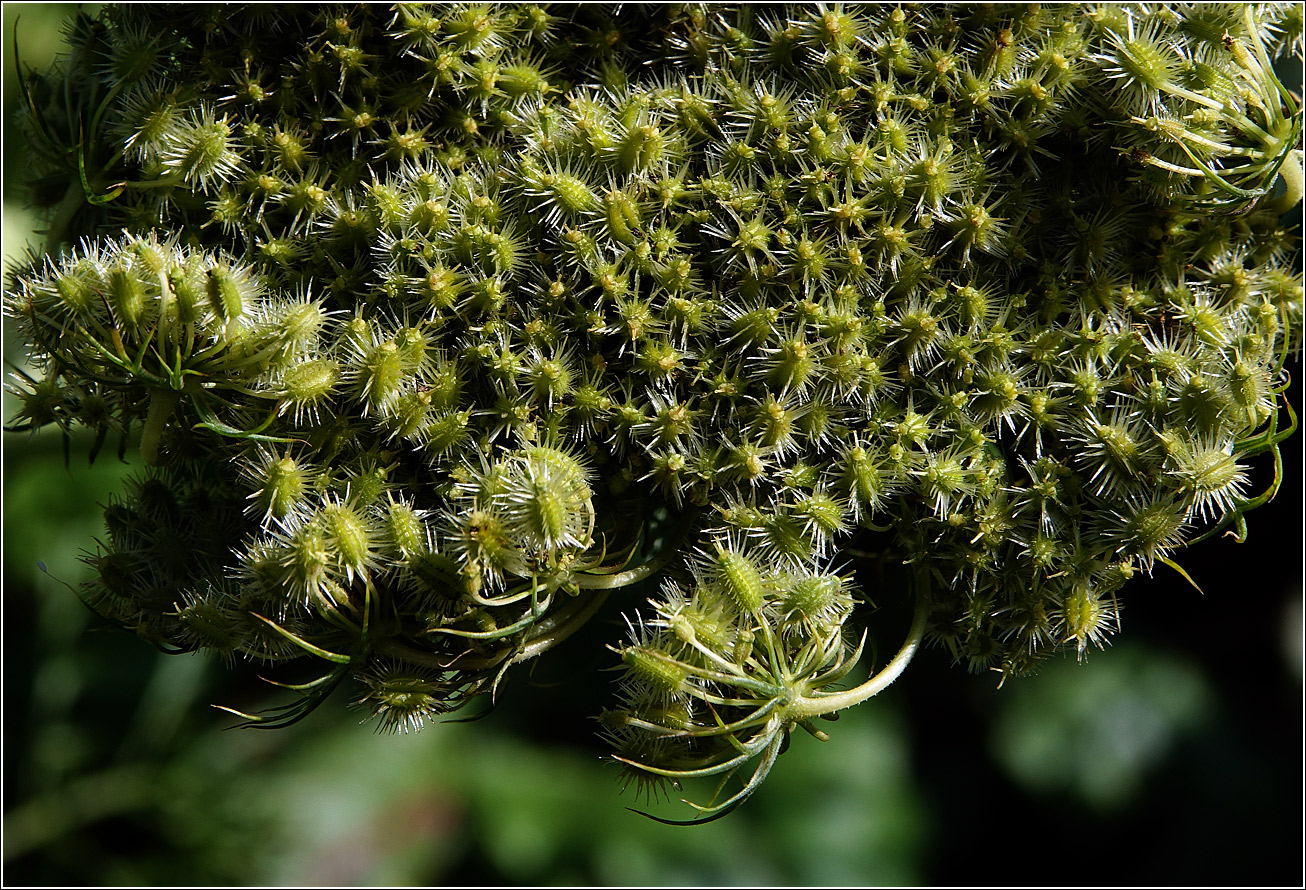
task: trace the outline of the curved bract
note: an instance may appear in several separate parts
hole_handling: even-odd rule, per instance
[[[166,648],[269,661],[316,657],[325,667],[294,704],[250,723],[292,722],[350,677],[382,728],[408,730],[499,689],[514,667],[562,643],[610,600],[624,596],[632,638],[613,648],[625,669],[619,702],[601,721],[638,782],[730,774],[756,760],[751,781],[698,808],[714,818],[753,793],[793,731],[874,695],[929,641],[971,669],[1021,675],[1058,650],[1083,654],[1115,632],[1119,590],[1194,539],[1231,526],[1277,491],[1280,445],[1297,423],[1281,399],[1303,316],[1298,226],[1284,223],[1302,195],[1301,109],[1272,62],[1301,50],[1301,9],[1293,4],[1026,6],[402,6],[114,7],[77,20],[63,68],[23,77],[43,199],[53,211],[47,251],[19,274],[4,303],[31,348],[35,370],[16,375],[20,427],[81,426],[139,441],[148,470],[110,505],[86,600],[104,616]],[[897,658],[859,682],[871,602],[907,601],[916,616]],[[1276,468],[1269,490],[1253,491],[1247,472],[1260,454]]]

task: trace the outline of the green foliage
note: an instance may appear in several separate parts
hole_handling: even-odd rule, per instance
[[[22,78],[37,158],[35,201],[52,206],[48,243],[4,297],[38,368],[16,374],[17,428],[82,426],[126,442],[138,427],[146,472],[110,503],[85,598],[99,613],[163,648],[275,663],[316,657],[324,667],[281,712],[248,717],[256,726],[293,723],[349,677],[381,728],[407,730],[498,690],[513,668],[562,643],[618,592],[658,576],[662,586],[621,646],[621,703],[601,718],[636,783],[733,773],[756,759],[751,780],[697,808],[712,819],[752,794],[796,729],[864,700],[894,679],[925,640],[973,669],[1024,675],[1053,652],[1100,646],[1118,627],[1118,591],[1190,542],[1244,521],[1279,488],[1286,356],[1301,345],[1300,229],[1282,221],[1302,195],[1301,112],[1271,62],[1301,47],[1299,11],[1266,4],[1223,7],[639,7],[434,6],[277,8],[113,6],[75,20],[62,66]],[[900,653],[863,682],[853,682],[873,599],[912,599],[916,616]],[[1275,469],[1267,489],[1252,495],[1248,460],[1265,453]],[[906,562],[904,589],[868,580]]]

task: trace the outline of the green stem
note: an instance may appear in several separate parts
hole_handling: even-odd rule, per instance
[[[507,649],[490,656],[469,656],[465,655],[443,656],[413,648],[395,638],[390,638],[377,642],[375,652],[413,665],[440,670],[478,671],[501,665],[510,657],[509,665],[515,665],[534,658],[565,640],[586,624],[607,598],[607,593],[603,592],[567,607],[575,610],[558,616],[558,623],[536,637],[527,640],[523,647],[516,651]]]
[[[639,582],[659,572],[679,551],[668,549],[649,562],[636,568],[618,573],[605,575],[598,575],[578,573],[572,580],[578,588],[596,590],[609,590],[626,586]]]
[[[613,574],[594,574],[578,573],[572,578],[573,584],[582,589],[609,590],[634,584],[656,574],[681,552],[681,547],[699,513],[696,509],[690,511],[683,519],[673,538],[655,558],[637,568]]]
[[[502,660],[502,655],[487,659],[474,657],[470,658],[455,656],[451,657],[443,656],[413,648],[394,638],[387,638],[376,642],[374,649],[375,653],[393,658],[411,665],[439,670],[478,670],[495,664]]]
[[[180,392],[170,389],[154,389],[151,393],[150,402],[143,428],[140,450],[145,464],[149,466],[158,466],[159,446],[162,434],[181,396]]]
[[[86,201],[80,181],[70,182],[47,231],[44,252],[47,256],[57,256],[57,249],[66,239],[66,234],[73,219]]]
[[[180,172],[154,180],[142,181],[125,181],[119,184],[125,188],[140,189],[146,190],[151,189],[175,187],[184,183],[184,176]]]
[[[1286,186],[1285,192],[1268,205],[1267,209],[1280,214],[1290,211],[1301,201],[1306,193],[1306,173],[1303,168],[1303,152],[1300,148],[1290,151],[1278,171]]]
[[[539,655],[566,639],[586,624],[607,598],[609,592],[605,591],[583,599],[582,603],[573,613],[560,617],[559,624],[537,637],[530,639],[521,650],[513,657],[511,664],[521,663]]]
[[[907,639],[895,657],[879,672],[860,685],[851,689],[830,694],[811,697],[800,697],[791,702],[784,712],[786,722],[791,723],[839,711],[857,705],[880,692],[900,676],[914,656],[922,641],[929,610],[929,599],[921,572],[918,576],[918,586],[915,616]]]

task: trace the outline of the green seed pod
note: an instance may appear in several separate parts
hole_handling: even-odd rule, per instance
[[[426,525],[418,511],[405,503],[391,500],[385,515],[385,541],[389,548],[402,558],[407,559],[416,554],[425,552],[431,549],[432,541]]]
[[[822,536],[832,536],[841,534],[848,529],[845,519],[845,508],[837,499],[822,491],[817,491],[798,501],[794,507],[794,512],[805,519],[811,530]]]
[[[452,526],[443,537],[458,558],[463,581],[469,591],[475,593],[487,584],[492,587],[501,586],[505,575],[520,575],[526,571],[521,552],[514,544],[507,525],[500,516],[490,510],[476,508],[457,518]]]
[[[152,298],[148,288],[132,271],[119,267],[110,270],[106,297],[115,318],[123,328],[136,328],[145,323]]]
[[[451,219],[451,214],[448,205],[440,200],[432,198],[427,200],[416,203],[409,212],[407,221],[410,228],[416,234],[428,236],[443,232],[447,229]]]
[[[499,232],[480,224],[464,225],[452,238],[451,245],[454,257],[464,264],[475,267],[487,275],[511,274],[522,259],[518,241],[509,231]]]
[[[432,407],[442,411],[457,408],[463,395],[465,370],[457,359],[450,360],[437,352],[425,380],[425,388],[430,397]]]
[[[138,92],[127,107],[122,110],[124,128],[129,134],[125,141],[125,147],[132,157],[147,165],[156,163],[169,135],[176,128],[183,109],[168,95],[161,90],[155,90],[147,93]]]
[[[130,239],[125,246],[124,254],[134,269],[139,268],[143,277],[151,279],[160,277],[169,267],[173,258],[171,253],[154,239]]]
[[[206,192],[234,179],[242,165],[242,160],[237,150],[236,137],[226,117],[216,118],[211,110],[205,109],[193,115],[188,121],[180,123],[169,131],[160,153],[165,170]]]
[[[400,396],[384,407],[384,419],[385,427],[393,438],[411,438],[419,435],[427,418],[432,406],[431,394],[425,390],[415,390]]]
[[[644,124],[631,127],[624,133],[613,147],[617,169],[628,175],[642,173],[656,165],[662,160],[666,143],[663,133],[655,126]]]
[[[394,334],[393,339],[406,374],[416,374],[423,370],[428,364],[432,347],[431,337],[423,327],[409,327],[401,329]]]
[[[238,319],[245,314],[247,307],[247,297],[252,296],[248,280],[240,275],[238,271],[217,264],[208,270],[206,293],[210,307],[217,317],[225,322]]]
[[[726,177],[737,178],[749,174],[756,167],[756,149],[744,141],[733,141],[726,144],[722,149],[719,162],[719,169]],[[765,247],[764,238],[759,247]]]
[[[232,656],[245,642],[242,624],[221,602],[221,597],[215,591],[204,597],[194,592],[187,592],[182,604],[176,613],[177,620],[193,643],[205,649],[217,652],[225,658]]]
[[[1126,557],[1137,557],[1147,569],[1155,560],[1164,557],[1167,552],[1182,543],[1182,534],[1185,524],[1185,511],[1182,506],[1159,496],[1149,501],[1129,503],[1111,518],[1105,519],[1104,537],[1116,545],[1116,552]]]
[[[805,620],[816,621],[820,617],[850,606],[851,600],[844,588],[843,579],[835,575],[826,574],[800,578],[784,590],[780,602],[782,613],[788,616],[800,617]]]
[[[630,671],[634,681],[661,693],[669,694],[681,692],[689,676],[687,669],[669,655],[657,649],[643,646],[631,646],[621,650],[622,660]]]
[[[749,558],[734,549],[727,550],[718,543],[714,545],[716,552],[714,556],[709,558],[708,566],[715,581],[741,613],[750,614],[758,612],[765,603],[766,588],[759,570]]]
[[[854,516],[868,515],[878,508],[885,494],[885,483],[876,459],[860,445],[856,445],[847,452],[840,465],[839,487],[849,493]]]
[[[635,233],[641,229],[643,224],[637,204],[627,192],[614,190],[607,193],[603,199],[606,215],[607,229],[612,238],[623,244],[634,245],[638,237]]]
[[[552,89],[547,76],[537,66],[527,63],[506,64],[499,68],[497,86],[512,99],[519,99],[547,95]]]
[[[329,581],[329,570],[333,563],[330,537],[314,523],[301,525],[286,536],[280,543],[280,552],[277,561],[282,570],[282,578],[286,594],[296,598],[316,595],[324,590]]]
[[[467,289],[467,285],[460,272],[437,264],[423,276],[413,280],[416,295],[434,309],[444,311],[453,310]]]
[[[1214,433],[1222,427],[1229,405],[1227,397],[1219,391],[1213,382],[1198,372],[1192,375],[1181,387],[1175,413],[1180,425],[1189,427],[1201,434]]]
[[[746,627],[739,627],[736,632],[731,649],[731,657],[735,664],[744,665],[751,655],[755,638],[754,632]]]
[[[290,365],[282,369],[279,380],[281,392],[294,413],[297,423],[306,418],[315,417],[318,409],[334,392],[341,373],[338,363],[330,359],[321,358]]]
[[[208,279],[205,271],[193,256],[171,267],[167,274],[167,282],[171,289],[173,298],[171,305],[174,309],[176,322],[182,325],[192,325],[198,322],[208,302],[207,288]]]
[[[574,386],[574,373],[569,355],[562,353],[546,358],[541,355],[536,355],[527,361],[523,369],[523,376],[534,396],[550,407],[572,393]]]
[[[763,478],[767,470],[767,466],[762,450],[751,443],[745,442],[731,448],[729,452],[727,468],[730,475],[743,481],[752,483]]]
[[[408,216],[404,201],[397,189],[384,183],[374,182],[366,186],[366,212],[375,220],[378,231],[397,232],[407,220]],[[401,139],[404,134],[393,134],[386,142],[387,146]]]
[[[311,180],[292,182],[285,190],[281,199],[285,207],[290,210],[297,219],[303,217],[312,218],[323,212],[327,205],[329,193],[317,183]]]
[[[327,321],[328,315],[317,301],[304,299],[285,303],[275,309],[268,324],[269,332],[283,347],[288,354],[300,354],[316,345],[320,334]]]
[[[568,171],[553,173],[545,173],[538,179],[537,192],[544,200],[543,207],[546,218],[556,223],[562,220],[576,221],[591,214],[598,208],[599,198],[584,180]]]
[[[29,425],[34,429],[64,420],[69,402],[69,394],[56,377],[49,377],[39,380],[27,381],[20,387],[14,387],[13,392],[22,403],[14,419],[15,424]]]
[[[493,316],[504,306],[508,299],[509,294],[503,281],[497,277],[479,278],[471,282],[465,306],[478,316]]]
[[[749,428],[761,445],[768,448],[775,448],[783,452],[791,448],[796,427],[796,418],[797,410],[780,401],[773,395],[768,393],[765,400],[755,411]]]
[[[279,124],[267,142],[269,152],[278,166],[282,169],[289,172],[299,172],[305,167],[309,160],[309,154],[304,145],[302,137],[296,132],[292,130],[283,130]]]
[[[1238,358],[1232,363],[1227,376],[1229,392],[1242,420],[1246,423],[1247,429],[1255,429],[1268,418],[1273,409],[1272,400],[1265,395],[1269,388],[1264,374],[1254,369],[1242,358]]]
[[[434,458],[440,458],[459,453],[464,448],[470,436],[471,420],[471,410],[464,411],[449,411],[429,420],[419,431],[422,444],[427,455]]]
[[[250,468],[249,474],[256,487],[251,497],[254,508],[264,516],[279,520],[284,519],[301,503],[311,484],[311,472],[288,454],[279,458],[269,453],[261,453],[259,463]]]
[[[347,576],[364,571],[372,562],[375,535],[369,518],[349,504],[338,502],[329,502],[322,507],[317,516],[317,520],[325,534],[335,562],[345,570]]]
[[[805,339],[799,337],[786,337],[778,346],[767,350],[766,362],[770,367],[767,380],[771,385],[782,391],[803,392],[811,381],[817,368],[817,361]]]
[[[597,241],[591,236],[575,228],[565,228],[559,240],[565,258],[573,265],[587,269],[597,266],[601,261],[601,254]]]
[[[653,276],[659,285],[674,294],[698,290],[700,285],[699,274],[688,259],[682,256],[670,257],[667,262],[654,265]],[[669,303],[672,319],[688,321],[687,315],[676,308],[675,304]],[[687,301],[683,301],[686,307],[694,305]]]
[[[54,295],[62,312],[67,312],[75,318],[83,318],[94,314],[102,305],[98,293],[104,289],[104,285],[92,262],[83,258],[55,277],[53,284]]]
[[[731,342],[743,347],[752,347],[766,342],[774,332],[780,311],[774,307],[759,307],[734,314],[730,323]]]
[[[684,697],[680,697],[663,703],[642,703],[633,715],[641,720],[677,732],[695,729],[693,710],[690,705],[691,699]]]
[[[788,511],[782,511],[766,516],[764,523],[765,542],[770,552],[789,559],[795,563],[808,564],[814,559],[818,549],[806,527],[799,517]]]
[[[525,548],[554,552],[566,548],[582,550],[590,545],[594,522],[594,510],[587,472],[577,458],[561,450],[545,446],[532,446],[495,465],[492,471],[497,482],[490,501],[510,526],[512,536]]]
[[[371,663],[366,671],[360,673],[359,678],[367,687],[367,691],[357,704],[370,709],[372,717],[379,720],[379,730],[383,732],[415,732],[421,730],[427,721],[451,710],[451,691],[439,673],[407,665],[383,663]]]
[[[397,396],[406,377],[406,361],[398,345],[392,338],[372,347],[350,364],[348,372],[353,379],[356,395],[364,404],[366,411],[379,409],[383,404]]]
[[[1116,618],[1114,600],[1107,600],[1099,593],[1093,590],[1087,582],[1076,582],[1066,596],[1059,618],[1060,635],[1063,642],[1074,642],[1078,656],[1082,660],[1089,644],[1102,645],[1103,640],[1113,632]]]

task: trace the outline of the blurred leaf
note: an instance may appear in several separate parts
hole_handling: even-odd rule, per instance
[[[1019,784],[1042,793],[1070,792],[1097,809],[1108,810],[1124,807],[1140,788],[1145,774],[1162,760],[1180,735],[1200,724],[1210,707],[1212,694],[1200,669],[1175,656],[1126,644],[1093,655],[1091,671],[1068,659],[1051,663],[1037,676],[1013,685],[1009,696],[1002,696],[989,744],[991,754]]]

